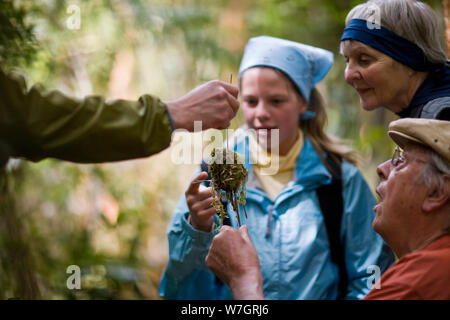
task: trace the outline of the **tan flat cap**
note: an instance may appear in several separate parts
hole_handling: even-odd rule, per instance
[[[388,134],[396,144],[403,148],[406,142],[411,141],[422,144],[434,150],[435,151],[450,163],[450,121],[429,119],[405,118],[390,122]]]

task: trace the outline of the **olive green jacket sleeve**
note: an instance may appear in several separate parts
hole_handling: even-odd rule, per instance
[[[5,74],[0,68],[0,165],[5,163],[8,157],[21,157],[34,161],[49,157],[81,163],[93,163],[124,160],[149,156],[162,150],[169,146],[173,129],[173,124],[166,107],[158,98],[148,95],[143,95],[136,101],[115,100],[106,102],[101,96],[89,96],[83,99],[70,98],[58,91],[45,92],[42,86],[38,84],[28,90],[23,77],[14,73]]]

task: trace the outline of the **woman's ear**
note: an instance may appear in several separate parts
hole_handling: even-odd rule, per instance
[[[304,98],[299,94],[297,95],[298,103],[298,114],[299,116],[306,112],[308,108],[308,104]]]
[[[443,185],[440,186],[439,183],[434,183],[432,188],[429,190],[428,194],[423,203],[422,208],[424,212],[432,212],[437,210],[446,205],[450,200],[450,175],[444,173],[443,178]]]
[[[299,115],[301,115],[307,111],[308,105],[307,106],[306,102],[304,103],[299,106]]]

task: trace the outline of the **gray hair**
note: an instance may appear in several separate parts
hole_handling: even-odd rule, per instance
[[[437,153],[431,150],[429,159],[427,163],[424,168],[422,175],[422,179],[425,186],[429,188],[433,188],[437,184],[440,193],[445,192],[445,175],[450,176],[450,166],[449,162],[442,157]],[[444,233],[450,233],[450,214],[449,217],[449,221],[448,225],[444,229]]]
[[[430,156],[428,161],[423,171],[422,177],[425,185],[430,188],[433,184],[437,182],[442,192],[445,184],[444,175],[450,175],[450,164],[442,157],[437,153],[433,151],[430,151]]]
[[[412,42],[422,49],[427,60],[432,63],[446,63],[447,59],[447,53],[442,44],[444,38],[443,33],[438,22],[438,17],[430,6],[420,1],[412,0],[370,0],[362,4],[355,6],[348,14],[346,20],[346,26],[351,19],[361,19],[373,21],[374,13],[380,13],[380,25],[385,27]]]

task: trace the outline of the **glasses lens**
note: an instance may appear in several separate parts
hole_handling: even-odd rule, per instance
[[[391,161],[391,162],[393,166],[397,166],[400,161],[402,154],[402,150],[398,147],[396,147],[392,158]]]

